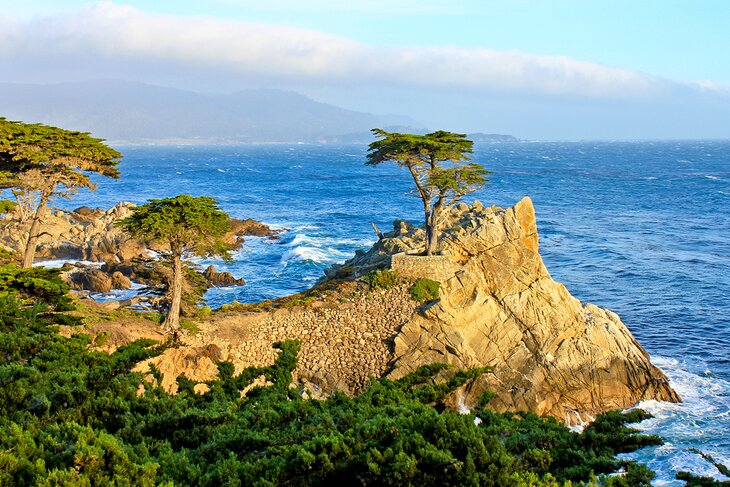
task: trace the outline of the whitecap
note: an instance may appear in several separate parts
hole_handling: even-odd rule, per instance
[[[40,266],[51,269],[55,269],[63,267],[67,263],[73,264],[77,263],[92,267],[100,267],[104,263],[98,262],[87,261],[81,260],[70,259],[56,259],[42,260],[33,262],[33,267],[37,267]]]
[[[633,426],[645,433],[659,435],[667,439],[663,446],[653,449],[647,449],[625,456],[645,463],[658,474],[655,485],[684,485],[673,478],[678,471],[689,471],[696,475],[710,476],[716,479],[725,479],[716,468],[691,449],[695,448],[711,455],[719,462],[728,464],[730,452],[722,440],[728,427],[726,418],[730,413],[730,382],[708,374],[707,364],[700,358],[687,358],[683,360],[654,356],[651,361],[668,376],[670,384],[683,400],[680,404],[653,400],[642,401],[635,407],[648,411],[653,417]]]
[[[288,245],[290,246],[307,245],[319,247],[328,246],[361,246],[372,245],[375,240],[364,238],[359,239],[347,238],[341,238],[317,236],[312,236],[302,233],[298,233]]]
[[[314,247],[301,246],[297,246],[285,252],[284,253],[281,258],[281,263],[285,265],[290,261],[294,260],[307,261],[318,263],[322,263],[328,261],[330,257],[325,250]]]
[[[710,175],[705,175],[705,178],[713,180],[715,180],[720,179],[716,176]]]
[[[90,297],[97,302],[120,301],[133,298],[139,294],[139,290],[140,290],[146,287],[144,285],[132,280],[130,289],[116,289],[106,293],[91,293]]]

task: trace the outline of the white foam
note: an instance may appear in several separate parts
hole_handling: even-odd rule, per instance
[[[461,390],[457,390],[457,402],[458,410],[459,414],[465,415],[466,414],[470,414],[470,409],[466,404],[464,398],[464,396]]]
[[[314,236],[303,233],[297,233],[294,237],[286,246],[291,247],[281,256],[281,263],[286,265],[286,263],[293,260],[308,261],[319,263],[332,263],[341,262],[351,255],[351,250],[345,247],[361,246],[365,245],[370,241],[363,239],[354,239]]]
[[[290,246],[307,245],[319,247],[328,246],[365,246],[374,244],[374,240],[366,239],[339,238],[327,237],[311,236],[299,232],[289,244]]]
[[[333,254],[328,254],[327,250],[314,247],[302,246],[297,246],[285,252],[281,258],[281,263],[285,264],[290,261],[293,260],[309,261],[317,263],[324,263],[332,260]]]
[[[88,266],[99,267],[103,264],[99,262],[86,261],[70,259],[50,259],[52,260],[47,260],[35,261],[32,266],[35,267],[42,266],[51,269],[61,268],[64,265],[68,263],[72,264],[79,263]]]
[[[730,415],[730,382],[712,375],[705,362],[698,358],[689,358],[682,360],[655,356],[652,360],[667,376],[671,385],[683,400],[680,404],[652,400],[639,402],[636,407],[645,410],[654,417],[632,426],[648,434],[656,434],[665,438],[666,442],[661,447],[626,455],[645,463],[658,474],[655,485],[680,486],[684,484],[673,478],[678,471],[689,471],[696,475],[707,476],[720,480],[725,479],[715,467],[690,449],[695,448],[714,457],[716,461],[728,465],[730,458],[730,451],[725,441],[728,422],[726,418]]]
[[[130,299],[138,295],[139,290],[145,287],[145,286],[139,283],[132,281],[132,286],[128,289],[119,289],[106,293],[91,293],[90,297],[98,302],[119,301]]]

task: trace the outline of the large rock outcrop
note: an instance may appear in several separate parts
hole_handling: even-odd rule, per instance
[[[391,255],[391,266],[402,275],[432,278],[441,282],[440,299],[416,313],[394,338],[394,355],[390,377],[400,377],[424,364],[442,362],[465,368],[490,366],[493,370],[462,389],[452,400],[471,404],[487,389],[497,394],[489,405],[498,410],[528,410],[575,423],[607,410],[631,406],[644,399],[679,401],[663,373],[650,363],[648,355],[615,313],[578,300],[562,285],[551,278],[538,252],[538,236],[533,206],[530,198],[525,198],[508,210],[492,207],[484,209],[478,202],[471,208],[463,206],[453,212],[441,241],[442,255],[431,257]],[[368,254],[358,256],[361,261],[377,261],[388,254],[390,249],[417,250],[422,244],[421,230],[402,231],[399,225],[393,238],[381,240]]]
[[[82,207],[72,212],[60,210],[48,210],[41,220],[41,232],[35,257],[42,259],[57,259],[84,260],[96,262],[114,261],[119,262],[146,254],[146,247],[143,242],[127,237],[115,223],[130,214],[134,205],[130,203],[120,203],[107,210]],[[13,220],[14,214],[6,214],[0,225],[0,244],[6,247],[22,253],[27,235],[29,223],[19,224]]]
[[[174,392],[176,376],[183,375],[202,382],[215,376],[213,359],[231,360],[237,369],[272,364],[277,354],[271,344],[288,338],[302,341],[294,384],[320,395],[336,390],[356,395],[375,376],[401,377],[422,365],[440,361],[461,368],[489,366],[493,368],[449,397],[453,406],[471,406],[487,389],[496,394],[489,405],[498,410],[528,410],[573,424],[585,421],[605,410],[629,407],[644,399],[679,401],[663,373],[650,363],[649,357],[615,313],[578,301],[559,283],[552,280],[538,252],[538,237],[533,205],[527,197],[510,209],[485,208],[479,203],[454,209],[442,235],[442,254],[425,258],[417,255],[423,248],[424,230],[400,221],[367,252],[358,252],[354,258],[327,271],[328,276],[311,293],[252,305],[233,305],[201,322],[197,334],[183,334],[180,347],[148,361],[163,372],[163,384]],[[411,281],[422,276],[441,282],[439,299],[428,303],[416,303],[408,292]],[[370,271],[391,267],[404,279],[392,289],[372,289],[359,277]],[[146,372],[147,362],[138,369]]]
[[[121,219],[130,216],[135,205],[127,202],[122,202],[107,210],[96,208],[80,207],[73,211],[50,209],[41,217],[41,233],[38,239],[36,259],[58,259],[81,260],[96,262],[119,263],[147,255],[147,244],[139,239],[130,238],[117,224]],[[276,239],[281,230],[274,229],[260,222],[250,219],[242,220],[230,218],[231,229],[222,239],[235,250],[243,245],[245,236],[263,236]],[[18,252],[22,254],[30,224],[17,222],[12,212],[0,217],[0,245]],[[157,250],[153,241],[150,248]]]

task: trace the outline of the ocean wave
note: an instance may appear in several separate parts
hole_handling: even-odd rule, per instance
[[[140,290],[147,287],[132,280],[130,289],[119,289],[113,290],[107,293],[91,293],[90,296],[95,301],[100,302],[119,301],[133,298],[138,295]]]
[[[329,264],[342,261],[351,255],[351,247],[366,245],[369,241],[364,239],[342,238],[329,237],[308,235],[304,233],[299,233],[286,245],[290,248],[282,254],[281,263],[285,264],[290,261],[294,260],[307,261],[319,263]]]
[[[66,263],[79,263],[88,266],[97,267],[101,267],[102,262],[96,262],[80,260],[72,259],[55,259],[35,261],[33,264],[33,267],[42,266],[51,269],[55,269],[63,267]]]
[[[288,245],[292,246],[305,245],[318,247],[329,246],[360,246],[371,245],[374,241],[370,239],[344,238],[313,236],[302,233],[298,233]]]
[[[723,439],[727,433],[727,418],[730,413],[730,382],[714,376],[708,369],[707,365],[701,358],[688,358],[683,360],[661,357],[653,357],[652,362],[666,374],[672,386],[682,399],[682,403],[672,403],[652,400],[639,402],[636,407],[644,410],[654,416],[638,424],[636,428],[648,434],[656,434],[672,440],[657,448],[642,451],[626,456],[644,463],[657,472],[656,485],[679,486],[684,484],[674,478],[678,471],[689,471],[696,475],[707,476],[720,480],[728,480],[715,467],[700,456],[692,447],[711,455],[718,461],[726,465],[730,464],[730,449]]]
[[[301,245],[292,248],[282,254],[281,263],[285,265],[290,261],[296,260],[303,261],[308,261],[316,263],[333,263],[342,260],[347,254],[344,252],[331,248],[321,248]]]

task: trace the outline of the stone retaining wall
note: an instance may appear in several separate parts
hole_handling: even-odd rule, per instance
[[[397,272],[399,276],[414,278],[427,278],[439,282],[443,282],[453,276],[457,269],[455,265],[448,256],[438,255],[427,256],[413,255],[402,253],[392,255],[391,262],[391,269]]]

